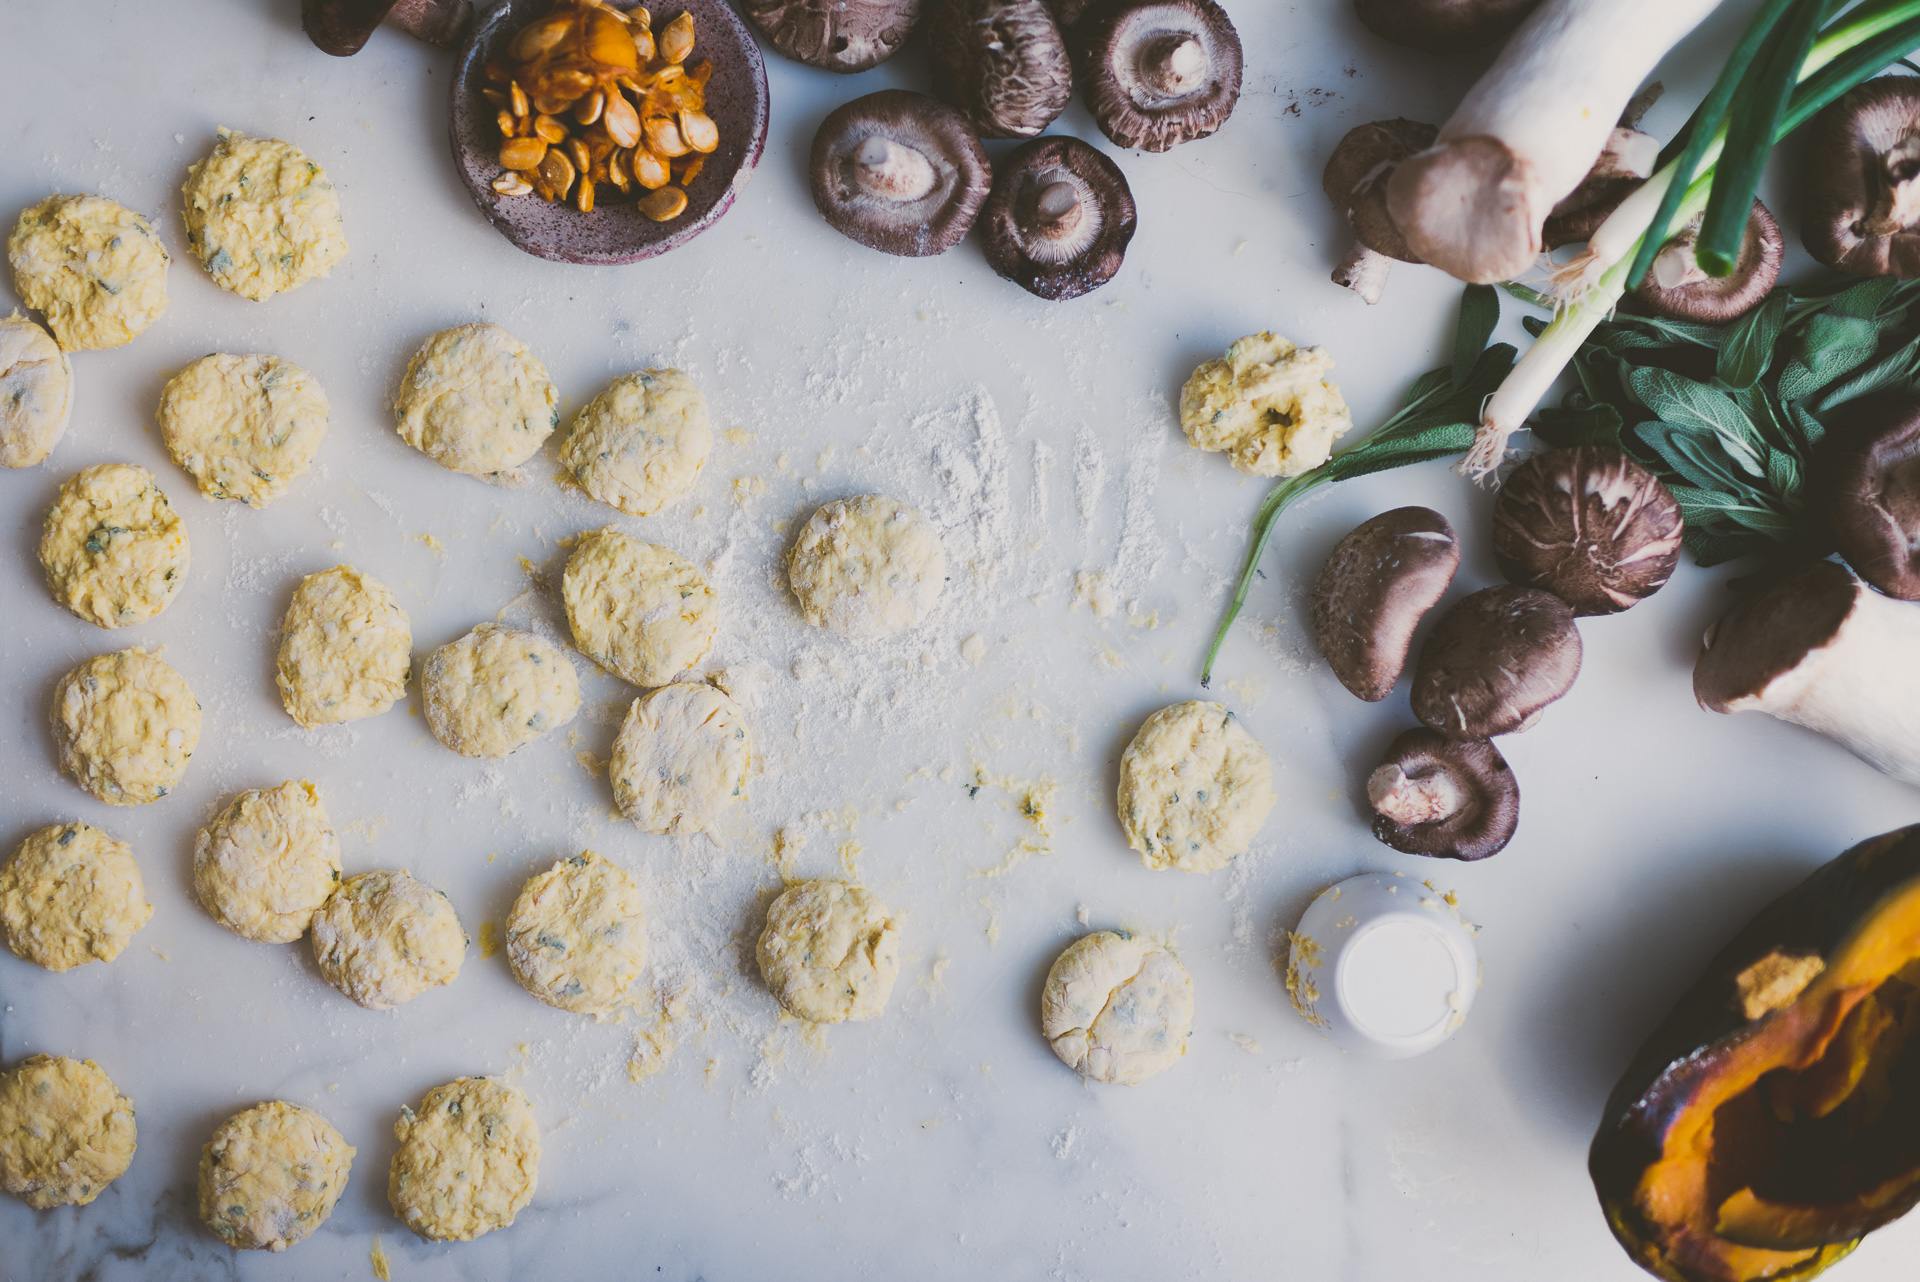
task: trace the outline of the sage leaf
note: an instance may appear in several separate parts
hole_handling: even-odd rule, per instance
[[[1473,375],[1476,363],[1486,348],[1499,318],[1500,309],[1497,291],[1491,285],[1469,284],[1462,293],[1451,365],[1452,383],[1457,388],[1463,388]]]
[[[1812,395],[1870,360],[1876,351],[1879,329],[1871,320],[1847,315],[1818,315],[1811,317],[1798,337],[1796,354],[1786,363],[1779,376],[1778,393],[1782,400],[1790,403]]]
[[[1920,369],[1920,339],[1916,339],[1872,362],[1836,386],[1829,388],[1821,398],[1818,409],[1824,411],[1858,398],[1892,387],[1910,385]]]
[[[1764,467],[1757,447],[1760,443],[1750,421],[1731,397],[1713,388],[1656,366],[1633,369],[1627,379],[1631,391],[1650,412],[1667,424],[1684,431],[1703,432],[1715,436],[1729,455],[1753,476],[1764,475]]]
[[[1729,387],[1743,389],[1752,387],[1771,364],[1775,346],[1786,322],[1787,300],[1784,295],[1776,293],[1730,328],[1720,346],[1716,364],[1716,376]]]

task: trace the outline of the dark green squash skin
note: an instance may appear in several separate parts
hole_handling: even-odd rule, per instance
[[[1792,954],[1817,954],[1826,962],[1889,895],[1920,879],[1920,824],[1864,841],[1823,866],[1763,910],[1711,961],[1701,979],[1691,987],[1643,1044],[1609,1096],[1589,1156],[1589,1171],[1611,1228],[1634,1260],[1662,1276],[1722,1282],[1722,1278],[1685,1271],[1673,1261],[1648,1259],[1658,1255],[1655,1232],[1634,1205],[1635,1191],[1646,1168],[1660,1157],[1665,1134],[1716,1070],[1721,1053],[1765,1021],[1748,1022],[1737,1008],[1735,978],[1747,967],[1777,948]],[[1793,1282],[1814,1276],[1857,1245],[1857,1240],[1801,1268],[1773,1274],[1769,1282]],[[1888,1221],[1907,1210],[1910,1204],[1889,1208]]]

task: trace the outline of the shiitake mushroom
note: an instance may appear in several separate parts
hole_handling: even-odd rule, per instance
[[[1514,583],[1550,590],[1583,617],[1621,612],[1663,587],[1678,564],[1684,523],[1679,503],[1659,479],[1616,447],[1571,446],[1538,453],[1515,468],[1501,488],[1493,510],[1493,551],[1500,568]]]
[[[1013,150],[997,173],[980,221],[984,254],[997,273],[1049,301],[1075,298],[1101,286],[1117,272],[1137,225],[1136,207],[1124,175],[1108,157],[1082,141],[1065,135],[1038,139]]]
[[[1044,0],[930,0],[927,24],[934,92],[962,112],[983,138],[1029,138],[1040,134],[1064,110],[1072,90],[1072,67],[1059,24]]]
[[[1232,113],[1240,92],[1243,64],[1240,40],[1225,11],[1212,0],[1109,0],[1073,29],[1071,44],[1086,103],[1102,131],[1119,146],[1158,152],[1214,133]]]
[[[837,73],[855,73],[872,68],[898,52],[920,14],[923,0],[740,0],[741,13],[783,56],[801,63]]]
[[[810,160],[811,191],[817,207],[830,225],[853,240],[883,253],[913,257],[941,254],[966,236],[992,189],[992,173],[981,144],[959,112],[932,97],[904,90],[884,90],[850,101],[828,115],[815,134]]]

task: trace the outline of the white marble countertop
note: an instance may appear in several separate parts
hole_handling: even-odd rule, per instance
[[[1281,799],[1250,857],[1212,877],[1150,872],[1123,846],[1111,807],[1117,753],[1147,711],[1199,693],[1195,672],[1263,488],[1181,442],[1170,403],[1194,364],[1261,327],[1330,348],[1359,423],[1372,424],[1445,349],[1457,285],[1401,269],[1374,310],[1326,282],[1344,233],[1318,190],[1320,161],[1345,128],[1387,115],[1441,118],[1472,74],[1380,47],[1340,4],[1230,3],[1249,52],[1246,96],[1221,135],[1163,156],[1119,155],[1140,204],[1140,233],[1116,282],[1081,302],[1047,305],[995,277],[971,242],[936,260],[889,260],[837,237],[810,208],[802,157],[827,109],[870,88],[923,83],[919,54],[847,81],[771,59],[773,125],[764,162],[733,213],[664,260],[616,269],[563,268],[516,253],[475,212],[444,154],[447,56],[386,30],[353,60],[325,58],[299,32],[293,0],[94,5],[0,5],[0,218],[57,191],[99,191],[147,213],[175,254],[167,315],[127,348],[78,354],[75,422],[48,465],[0,477],[6,537],[0,579],[0,847],[54,821],[83,818],[134,844],[155,914],[119,960],[55,976],[0,953],[0,1062],[40,1051],[96,1058],[138,1106],[139,1154],[93,1206],[38,1213],[0,1196],[0,1280],[365,1277],[382,1250],[396,1279],[821,1277],[1539,1279],[1627,1282],[1640,1275],[1609,1238],[1584,1169],[1602,1099],[1634,1047],[1712,952],[1761,904],[1855,841],[1920,817],[1920,798],[1820,739],[1761,717],[1707,715],[1690,698],[1690,660],[1730,576],[1686,566],[1659,597],[1621,617],[1585,621],[1586,670],[1536,730],[1503,743],[1526,797],[1518,839],[1486,864],[1436,866],[1374,843],[1362,818],[1364,774],[1409,716],[1404,695],[1363,706],[1313,660],[1302,594],[1335,538],[1377,510],[1422,501],[1450,514],[1468,550],[1455,595],[1494,582],[1485,495],[1434,466],[1336,487],[1287,517],[1214,687],[1274,753]],[[504,492],[440,469],[395,438],[388,404],[407,357],[429,331],[476,318],[501,322],[544,358],[571,410],[627,369],[673,363],[695,374],[725,429],[692,499],[659,518],[612,521],[706,565],[731,611],[709,666],[768,665],[754,719],[766,767],[719,842],[649,837],[611,816],[609,790],[575,755],[604,756],[632,690],[581,661],[585,708],[575,724],[496,764],[462,760],[433,742],[416,707],[311,735],[284,716],[270,678],[278,620],[300,575],[347,560],[396,588],[421,655],[495,614],[550,623],[561,540],[616,515],[548,482]],[[476,941],[533,870],[589,846],[636,871],[648,895],[654,981],[689,992],[664,1071],[633,1083],[626,1068],[645,1014],[602,1026],[539,1005],[475,947],[457,981],[389,1014],[360,1010],[320,981],[305,946],[256,946],[218,928],[190,898],[192,835],[233,791],[311,777],[342,830],[346,870],[404,866],[447,890]],[[1382,1065],[1343,1057],[1289,1009],[1275,968],[1288,926],[1323,885],[1367,869],[1434,878],[1480,924],[1486,983],[1461,1034],[1427,1058]],[[185,252],[177,189],[219,124],[297,141],[339,186],[352,253],[329,278],[259,305],[221,293]],[[531,1096],[546,1137],[537,1197],[512,1228],[462,1246],[423,1243],[394,1220],[383,1196],[394,1114],[441,1080],[470,1073],[509,1073]],[[203,501],[163,453],[151,420],[165,378],[208,350],[277,352],[315,373],[332,399],[331,430],[313,471],[265,511]],[[839,874],[843,857],[907,919],[903,975],[884,1018],[807,1037],[777,1015],[750,962],[781,827],[807,836],[796,870]],[[1196,981],[1198,1019],[1187,1059],[1140,1089],[1083,1085],[1037,1035],[1038,986],[1084,905],[1090,923],[1170,934]],[[802,625],[775,571],[789,524],[823,499],[880,488],[926,509],[944,529],[954,577],[933,621],[890,643],[849,648]],[[194,562],[184,595],[160,618],[109,637],[49,602],[32,557],[41,512],[65,476],[107,459],[152,467],[189,524]],[[161,645],[207,705],[202,746],[178,794],[132,811],[100,806],[57,772],[45,718],[53,681],[81,658],[128,644]],[[197,1223],[192,1185],[199,1149],[217,1120],[266,1097],[319,1108],[360,1151],[333,1219],[284,1257],[230,1252]],[[1911,1277],[1920,1219],[1876,1234],[1835,1276],[1858,1282]],[[987,877],[1033,829],[1006,783],[1058,782],[1043,851]],[[1112,613],[1073,606],[1079,573],[1103,575]],[[1077,102],[1061,127],[1098,139]]]

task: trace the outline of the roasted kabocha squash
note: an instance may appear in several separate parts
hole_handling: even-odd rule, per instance
[[[1670,1282],[1792,1282],[1812,1277],[1853,1250],[1863,1236],[1906,1213],[1920,1198],[1920,867],[1920,825],[1871,839],[1833,860],[1762,912],[1716,959],[1649,1038],[1611,1095],[1590,1153],[1590,1172],[1613,1232],[1637,1263]]]

